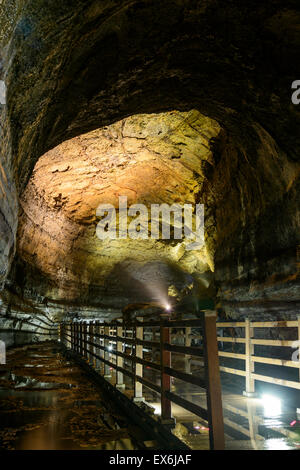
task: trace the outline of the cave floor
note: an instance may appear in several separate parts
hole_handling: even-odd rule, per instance
[[[27,346],[8,351],[7,356],[7,364],[0,369],[0,450],[70,450],[83,449],[106,450],[126,450],[137,449],[136,432],[133,438],[125,418],[108,409],[104,398],[99,391],[80,368],[66,359],[59,351],[58,347],[50,343]],[[140,441],[145,438],[141,430]]]
[[[0,367],[0,450],[70,450],[83,449],[106,450],[134,450],[147,445],[147,436],[140,430],[130,425],[124,416],[118,414],[112,406],[108,406],[107,401],[99,389],[80,367],[63,355],[59,346],[54,343],[41,343],[12,349],[7,354],[7,364]],[[297,418],[296,409],[299,405],[299,394],[267,385],[260,385],[264,392],[275,396],[281,393],[282,405],[280,410],[271,410],[271,414],[267,414],[261,398],[247,398],[242,396],[243,384],[241,380],[222,374],[222,390],[226,445],[226,449],[255,449],[259,450],[300,449],[300,422]],[[209,444],[207,423],[203,422],[192,414],[173,404],[172,413],[176,420],[176,427],[172,432],[192,449],[209,449]],[[175,379],[172,384],[172,391],[187,399],[205,407],[206,403],[205,391],[191,385],[185,384]],[[160,405],[158,397],[144,387],[144,395],[146,402],[154,408],[156,413],[160,413]],[[126,377],[124,393],[130,397],[132,393],[132,382]],[[155,383],[159,378],[152,375],[150,370],[144,369],[144,375]],[[174,364],[180,369],[184,370],[185,365],[174,354]],[[191,373],[198,375],[203,372],[199,365],[192,365]],[[115,383],[115,374],[111,370],[111,378],[107,378],[111,383]],[[258,385],[259,396],[262,390]],[[292,421],[296,421],[295,425],[291,426]]]

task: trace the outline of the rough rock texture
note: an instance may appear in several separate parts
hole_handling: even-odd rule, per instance
[[[41,157],[21,198],[18,237],[18,256],[10,279],[20,296],[25,295],[27,300],[40,298],[46,303],[52,318],[56,321],[66,316],[119,316],[121,307],[133,301],[154,301],[167,302],[167,294],[174,285],[179,290],[193,283],[192,296],[215,296],[214,288],[219,288],[218,299],[232,316],[241,314],[261,316],[267,312],[280,317],[287,314],[296,314],[299,304],[296,266],[286,250],[269,259],[267,249],[288,240],[292,246],[298,235],[298,201],[294,183],[299,166],[293,162],[288,162],[285,154],[277,148],[272,138],[257,126],[252,126],[258,142],[254,155],[232,140],[217,122],[203,116],[196,111],[181,113],[175,111],[167,113],[133,116],[109,126],[66,141]],[[100,241],[96,235],[97,218],[96,211],[100,203],[109,203],[118,208],[118,196],[128,196],[128,206],[141,202],[149,208],[151,203],[205,203],[205,245],[202,250],[186,250],[187,240],[110,240]],[[281,202],[288,200],[289,214],[284,227],[277,226]],[[262,221],[267,220],[272,214],[272,227]],[[35,305],[39,309],[43,310],[43,305]]]
[[[214,159],[198,172],[205,177],[199,188],[198,198],[206,204],[211,227],[207,226],[207,253],[214,253],[214,260],[208,263],[214,270],[220,298],[232,313],[247,313],[251,307],[261,314],[268,311],[296,314],[299,297],[299,269],[297,265],[296,250],[299,243],[299,108],[291,103],[291,83],[299,77],[300,15],[298,2],[294,0],[277,0],[245,2],[208,0],[201,2],[190,0],[107,1],[77,0],[45,2],[41,0],[2,0],[0,7],[0,79],[5,79],[7,90],[7,106],[0,106],[1,133],[0,202],[0,281],[4,283],[14,255],[17,224],[17,196],[22,194],[39,157],[65,140],[99,128],[139,113],[156,113],[169,110],[188,111],[193,109],[217,123],[222,130],[211,151]],[[22,283],[26,272],[31,292],[40,292],[39,282],[51,296],[57,289],[48,275],[43,280],[34,262],[27,257],[24,271],[24,260],[17,259],[8,282],[23,296]],[[49,265],[44,274],[49,274],[56,258],[52,252]],[[85,299],[87,310],[94,291],[91,285],[91,292]],[[90,211],[81,206],[80,218]],[[59,217],[66,217],[62,209]]]
[[[188,203],[194,206],[203,187],[207,167],[213,165],[212,146],[222,131],[217,122],[200,115],[196,110],[188,113],[173,112],[155,115],[138,115],[109,126],[67,141],[45,154],[36,165],[32,176],[21,198],[18,238],[18,256],[26,265],[17,269],[24,271],[22,290],[35,289],[39,296],[46,296],[58,300],[68,300],[79,304],[100,303],[119,308],[136,299],[166,301],[168,288],[173,283],[182,287],[192,277],[201,284],[201,274],[213,270],[214,244],[210,243],[210,253],[205,247],[195,250],[187,250],[190,240],[155,240],[150,238],[150,203],[184,204]],[[96,214],[97,207],[102,203],[118,207],[120,196],[127,196],[128,206],[141,202],[149,209],[149,238],[145,240],[119,239],[101,241],[96,234],[96,226],[100,219]],[[44,285],[25,276],[29,266],[39,272],[46,279]]]

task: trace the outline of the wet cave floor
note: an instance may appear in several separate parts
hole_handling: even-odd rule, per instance
[[[0,366],[0,450],[77,450],[82,449],[105,450],[129,450],[139,448],[136,439],[132,435],[125,418],[107,407],[107,403],[99,390],[78,366],[70,362],[62,355],[58,346],[53,343],[43,343],[22,347],[7,352],[7,364]]]

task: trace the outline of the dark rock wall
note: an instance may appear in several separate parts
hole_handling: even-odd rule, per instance
[[[212,223],[210,242],[215,249],[215,274],[221,300],[233,311],[245,314],[254,303],[261,313],[269,311],[270,302],[278,301],[276,311],[289,311],[294,316],[298,308],[299,291],[296,249],[299,242],[299,108],[291,103],[291,82],[299,78],[300,15],[298,2],[278,0],[242,2],[235,0],[223,2],[215,0],[197,2],[190,0],[162,1],[96,1],[88,0],[48,1],[37,0],[19,1],[3,0],[0,6],[0,78],[5,80],[7,88],[7,106],[0,106],[1,131],[0,142],[1,159],[0,174],[0,282],[4,283],[14,255],[17,224],[17,199],[24,189],[38,158],[47,151],[66,139],[114,122],[129,115],[175,109],[182,111],[196,109],[218,122],[224,131],[223,139],[215,142],[215,164],[206,168],[207,182],[198,199],[206,203],[209,217]],[[238,301],[246,302],[243,308],[234,305]]]

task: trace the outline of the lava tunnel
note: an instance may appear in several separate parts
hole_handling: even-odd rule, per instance
[[[300,30],[300,8],[295,0],[236,1],[150,0],[143,1],[55,0],[1,0],[0,11],[0,449],[98,449],[115,450],[158,449],[262,449],[299,448],[300,241],[299,138],[300,119],[298,102]],[[279,417],[276,430],[268,414]]]

